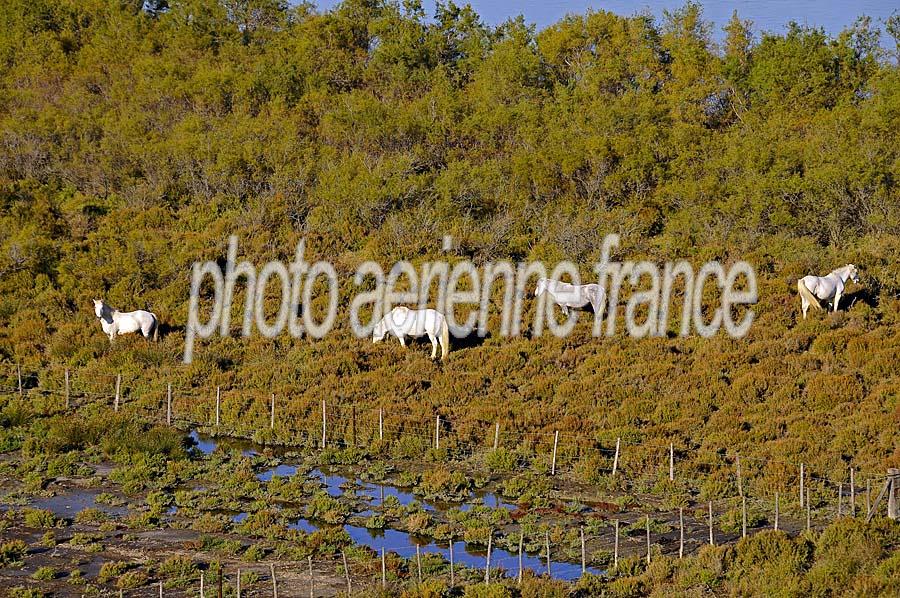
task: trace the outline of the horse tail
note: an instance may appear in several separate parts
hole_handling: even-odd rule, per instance
[[[817,309],[823,309],[821,304],[819,300],[808,288],[803,281],[803,279],[799,279],[797,283],[797,287],[798,291],[802,298],[806,300],[812,306]]]
[[[446,358],[449,352],[449,330],[447,322],[445,317],[442,317],[441,321],[440,340],[442,353],[441,357],[442,362]]]
[[[154,312],[150,312],[153,319],[153,341],[158,342],[159,318]]]

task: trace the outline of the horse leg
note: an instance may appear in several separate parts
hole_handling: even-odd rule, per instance
[[[398,336],[399,341],[402,347],[406,347],[406,344],[404,336],[400,335],[401,336]]]
[[[432,346],[431,360],[435,359],[437,354],[438,344],[437,338],[433,334],[427,333]]]
[[[838,311],[838,307],[839,301],[841,297],[841,291],[836,291],[833,306],[833,310],[835,313]]]
[[[806,319],[807,313],[809,307],[809,303],[808,302],[805,298],[801,297],[801,305],[802,315],[804,320]]]

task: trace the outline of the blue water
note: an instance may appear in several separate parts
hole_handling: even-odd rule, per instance
[[[246,457],[254,457],[260,454],[256,449],[246,448],[250,443],[228,438],[214,438],[205,434],[201,434],[196,430],[191,430],[187,436],[195,443],[197,449],[204,455],[209,455],[213,453],[220,444],[225,448],[232,448],[235,450],[240,450],[242,455]]]
[[[448,562],[450,557],[449,544],[440,544],[434,541],[418,539],[405,532],[391,529],[379,530],[370,530],[364,527],[346,524],[343,528],[354,542],[380,552],[382,548],[405,558],[415,557],[417,544],[422,552],[439,554]],[[369,499],[372,506],[382,506],[385,497],[393,495],[403,506],[417,501],[415,494],[394,486],[378,484],[356,482],[361,484],[358,494]],[[486,552],[479,547],[470,549],[464,541],[453,542],[454,562],[459,565],[475,569],[483,569],[486,562]],[[499,576],[502,572],[511,577],[518,573],[518,556],[501,549],[494,549],[491,556],[492,575]],[[330,496],[339,497],[345,492],[342,486],[348,485],[349,479],[339,475],[328,474],[320,469],[313,469],[308,477],[319,481]],[[459,508],[465,511],[478,504],[491,508],[516,509],[516,505],[503,501],[496,493],[486,492],[474,495],[475,503],[463,503]],[[551,560],[551,574],[553,578],[570,581],[581,576],[581,565]],[[298,468],[292,465],[282,464],[256,474],[259,481],[269,481],[275,476],[287,477],[296,475]],[[523,554],[522,566],[540,575],[546,574],[546,560],[537,555]],[[190,435],[201,452],[208,455],[216,449],[217,441],[192,431]],[[320,526],[302,517],[287,527],[309,533],[317,532]],[[248,517],[248,513],[242,512],[232,516],[233,523],[241,523]],[[596,576],[605,573],[601,569],[591,567],[586,570]],[[372,516],[376,512],[366,509],[356,515],[363,517]],[[424,510],[437,511],[437,506],[422,502]]]
[[[482,506],[492,508],[498,509],[500,508],[512,511],[517,510],[518,507],[514,504],[503,501],[496,493],[488,492],[479,496]],[[471,508],[471,504],[464,504],[461,508],[461,510],[466,511]]]
[[[319,529],[319,528],[306,519],[301,519],[296,522],[287,526],[289,529],[293,529],[300,530],[306,533],[313,533]]]
[[[326,492],[333,497],[340,497],[343,493],[342,486],[348,482],[347,478],[337,475],[329,475],[319,469],[314,469],[309,474],[309,478],[318,479],[325,487]]]
[[[417,500],[414,494],[403,490],[398,487],[380,484],[375,484],[365,483],[360,491],[358,492],[361,496],[369,498],[371,506],[381,506],[385,497],[391,496],[396,498],[402,506],[406,506]],[[435,512],[435,506],[426,502],[421,502],[422,506],[425,511]]]
[[[205,455],[210,455],[215,449],[218,443],[213,439],[204,435],[202,436],[195,430],[191,430],[188,437],[193,441],[199,451]]]
[[[298,468],[292,465],[282,464],[272,468],[268,469],[256,475],[258,480],[265,482],[269,481],[274,477],[290,477],[296,474]]]
[[[113,506],[96,503],[96,497],[101,491],[89,489],[76,489],[71,492],[67,492],[44,498],[36,498],[31,501],[31,505],[36,508],[48,510],[58,517],[73,517],[79,512],[88,508],[95,508],[108,514],[115,516],[127,514],[128,510],[126,506]]]
[[[346,524],[342,527],[356,544],[366,546],[380,553],[382,549],[408,559],[415,557],[417,544],[422,554],[432,553],[441,555],[448,563],[450,559],[449,543],[445,544],[416,538],[408,533],[392,529],[372,530],[359,526]],[[464,541],[453,542],[454,564],[474,569],[484,569],[486,562],[486,550],[479,548],[469,548]],[[518,556],[503,549],[491,549],[491,565],[492,575],[496,577],[502,570],[510,578],[518,573]],[[581,577],[581,565],[554,560],[551,558],[551,576],[556,579],[571,581]],[[522,566],[538,575],[546,574],[546,559],[538,555],[529,555],[525,553],[522,558]],[[306,519],[301,519],[290,527],[310,533],[318,530],[318,526]],[[587,572],[596,575],[603,575],[606,571],[595,567],[588,567]]]

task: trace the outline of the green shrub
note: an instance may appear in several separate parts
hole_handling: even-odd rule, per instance
[[[40,581],[50,581],[54,579],[58,576],[58,572],[53,567],[47,566],[40,566],[35,572],[32,576],[33,579]]]
[[[99,571],[97,579],[99,583],[109,583],[115,580],[129,569],[129,564],[123,561],[111,561],[103,564]]]
[[[21,563],[27,551],[27,545],[21,540],[11,540],[0,544],[0,563],[4,566],[15,566]]]
[[[54,528],[57,524],[57,518],[51,511],[43,509],[26,509],[24,512],[24,522],[27,527],[38,528]]]
[[[173,556],[162,563],[158,568],[159,575],[164,578],[172,585],[179,587],[186,587],[192,581],[199,578],[199,570],[194,561],[187,557],[181,556]]]
[[[99,509],[95,508],[86,508],[77,513],[75,517],[75,522],[81,524],[97,524],[105,522],[108,518],[107,514]]]
[[[141,570],[134,570],[132,571],[128,571],[120,575],[116,583],[117,587],[123,589],[134,589],[144,586],[149,580],[147,573]]]

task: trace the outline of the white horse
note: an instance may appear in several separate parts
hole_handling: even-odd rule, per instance
[[[427,334],[432,344],[432,359],[436,358],[438,343],[441,347],[441,360],[445,359],[449,351],[449,331],[445,317],[434,309],[412,310],[404,306],[397,306],[376,324],[373,330],[373,343],[380,342],[388,332],[396,336],[402,346],[406,346],[405,337],[417,337]]]
[[[821,302],[833,300],[833,310],[837,312],[839,302],[848,278],[855,283],[859,283],[858,268],[851,263],[835,270],[823,277],[808,275],[798,280],[797,288],[801,298],[801,307],[804,320],[810,305],[818,309],[825,309]]]
[[[146,339],[152,334],[154,341],[158,340],[158,333],[159,321],[157,316],[149,311],[141,310],[130,312],[120,312],[109,306],[99,299],[94,300],[95,313],[100,321],[103,330],[109,337],[111,343],[115,336],[140,331]]]
[[[575,285],[568,283],[544,278],[540,278],[535,289],[535,297],[547,292],[555,303],[561,307],[564,313],[568,315],[569,308],[582,308],[590,302],[596,314],[600,314],[605,298],[605,290],[599,285],[595,283],[583,285]]]

